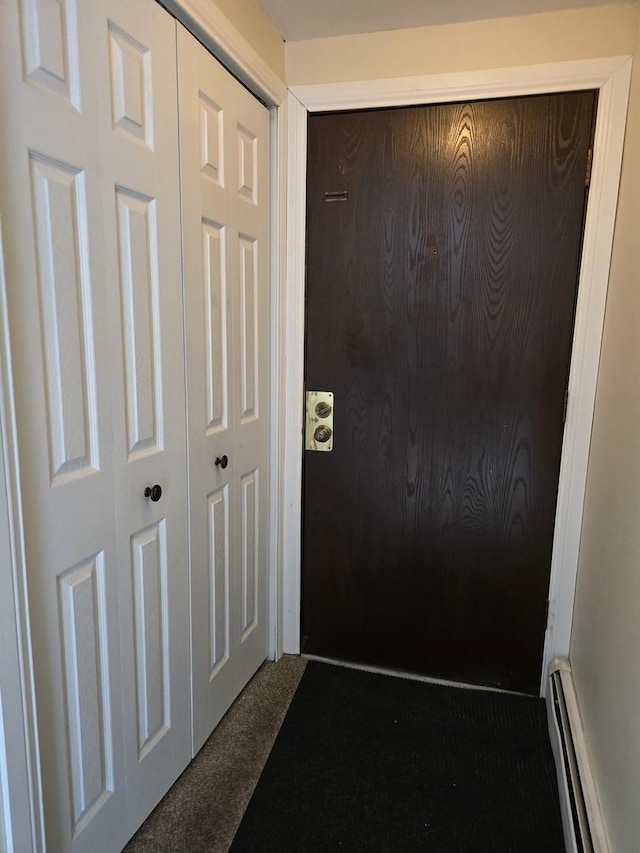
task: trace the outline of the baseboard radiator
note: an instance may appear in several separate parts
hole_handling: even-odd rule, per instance
[[[555,658],[549,668],[549,681],[547,695],[547,706],[550,736],[556,764],[564,833],[567,853],[611,853],[597,796],[587,744],[585,738],[570,663],[567,658]]]

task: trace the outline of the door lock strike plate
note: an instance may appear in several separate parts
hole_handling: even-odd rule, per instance
[[[333,432],[334,396],[332,392],[322,391],[308,391],[306,395],[305,440],[305,450],[330,452],[333,448]]]

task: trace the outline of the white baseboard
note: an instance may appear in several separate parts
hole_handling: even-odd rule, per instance
[[[550,738],[556,766],[562,818],[566,849],[571,853],[611,853],[598,796],[590,756],[581,718],[570,662],[565,658],[554,658],[549,667],[549,685],[546,697]]]

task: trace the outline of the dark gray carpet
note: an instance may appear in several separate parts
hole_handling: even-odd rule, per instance
[[[266,662],[241,694],[197,756],[125,848],[127,853],[226,853],[256,784],[306,664],[305,660],[296,656],[285,656],[277,662]]]
[[[419,851],[481,853],[562,853],[564,847],[555,772],[548,736],[544,701],[534,698],[430,684],[310,661],[306,669],[231,848],[232,853],[327,851]]]

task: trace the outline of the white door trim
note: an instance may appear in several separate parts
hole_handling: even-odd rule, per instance
[[[35,696],[31,652],[25,554],[22,523],[17,434],[15,416],[8,315],[2,246],[2,234],[0,229],[0,584],[4,592],[0,602],[0,619],[8,636],[3,638],[0,666],[0,788],[2,820],[4,838],[0,837],[0,847],[6,844],[8,853],[23,850],[44,851],[45,847]]]
[[[562,453],[549,594],[549,609],[540,692],[545,695],[547,665],[556,656],[568,656],[570,639],[590,441],[624,137],[631,71],[631,56],[617,57],[419,77],[291,87],[288,102],[288,129],[289,172],[286,291],[283,295],[288,307],[286,334],[286,421],[284,508],[282,552],[285,556],[283,584],[284,652],[300,653],[301,498],[302,444],[302,370],[304,355],[305,231],[307,112],[433,103],[591,89],[599,90],[593,168],[587,211],[569,383],[569,401]]]

